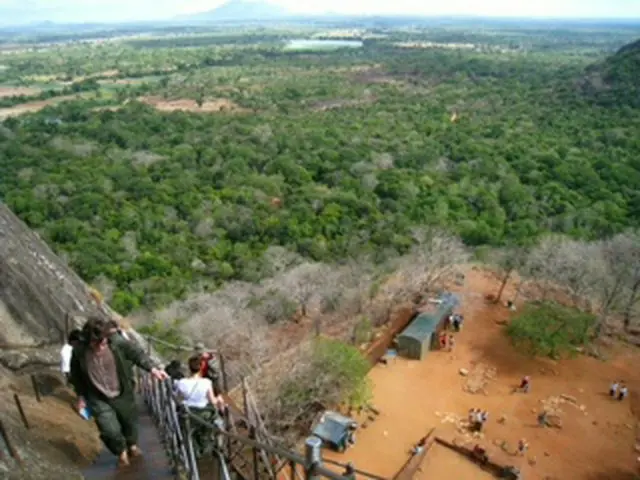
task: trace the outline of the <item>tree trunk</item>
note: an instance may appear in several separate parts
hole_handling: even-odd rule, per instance
[[[509,268],[511,269],[506,270],[500,287],[498,292],[496,296],[495,303],[500,303],[503,292],[510,277],[513,271],[513,268]]]
[[[623,323],[625,331],[629,330],[631,323],[631,318],[632,312],[634,305],[638,300],[640,295],[640,279],[632,286],[629,298],[626,305],[624,314]]]

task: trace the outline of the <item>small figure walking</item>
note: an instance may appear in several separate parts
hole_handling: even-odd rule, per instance
[[[521,381],[519,388],[523,393],[528,393],[530,389],[530,377],[528,376],[524,376]]]
[[[455,345],[455,339],[453,335],[451,333],[448,338],[448,351],[450,352],[454,349]]]
[[[517,450],[517,454],[521,456],[524,456],[529,446],[525,439],[524,438],[519,440]]]
[[[617,395],[619,387],[619,382],[617,381],[615,381],[611,384],[609,392],[610,397],[615,398]]]
[[[488,415],[488,411],[483,411],[480,415],[480,419],[483,424],[487,422],[489,414]]]
[[[628,390],[627,386],[623,384],[620,387],[618,395],[618,400],[620,401],[624,400],[627,396],[628,394]]]

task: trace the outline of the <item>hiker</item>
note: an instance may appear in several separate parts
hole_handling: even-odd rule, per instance
[[[616,398],[616,397],[618,393],[619,385],[618,381],[614,381],[611,385],[609,390],[609,394],[611,398]]]
[[[449,329],[453,322],[453,314],[451,314],[445,317],[444,326],[444,330],[449,330]]]
[[[201,376],[201,356],[195,355],[188,360],[188,365],[190,376],[179,380],[175,384],[175,390],[182,401],[182,405],[188,407],[188,411],[208,423],[212,423],[220,414],[220,410],[224,408],[224,403],[220,397],[215,395],[212,380]],[[202,456],[210,445],[210,429],[203,425],[197,422],[192,422],[193,430],[192,436],[196,457]]]
[[[82,333],[80,329],[73,329],[69,334],[67,340],[65,344],[62,348],[60,353],[61,357],[61,371],[65,378],[66,384],[69,385],[69,381],[72,355],[73,349],[80,341]]]
[[[344,479],[349,480],[356,480],[356,475],[354,465],[350,462],[346,464],[345,469],[342,475]]]
[[[546,410],[540,413],[537,418],[538,424],[541,427],[546,427],[549,425],[548,420],[548,414]]]
[[[119,466],[129,466],[129,458],[143,454],[138,446],[137,409],[134,391],[133,364],[151,373],[154,378],[161,381],[168,378],[166,372],[154,365],[151,359],[134,342],[122,341],[114,341],[110,338],[107,323],[100,318],[90,317],[83,328],[83,340],[73,350],[70,372],[70,382],[73,386],[78,397],[76,406],[79,413],[88,406],[94,417],[102,440],[109,451],[118,458]]]
[[[471,408],[468,413],[468,422],[471,426],[474,422],[476,417],[476,409]]]
[[[618,395],[618,400],[621,401],[625,399],[627,397],[628,393],[628,389],[626,385],[624,384],[623,383],[620,387],[620,389]]]
[[[357,423],[353,422],[349,424],[348,429],[347,442],[348,446],[352,446],[356,444],[356,437]]]
[[[455,339],[453,335],[451,333],[448,337],[448,347],[449,352],[453,351],[453,350],[455,346]]]
[[[474,409],[472,415],[470,415],[470,430],[473,432],[478,432],[482,430],[482,413],[480,409]]]
[[[523,393],[528,393],[530,389],[530,377],[528,376],[524,376],[521,381],[519,388]]]
[[[440,348],[442,349],[446,349],[447,347],[447,335],[445,331],[441,331],[439,335]]]
[[[172,381],[176,381],[184,378],[184,373],[183,375],[181,363],[178,359],[174,359],[166,366],[164,370],[168,374]]]
[[[487,422],[488,420],[488,415],[489,417],[488,411],[483,411],[480,415],[480,420],[483,424]]]
[[[454,331],[457,332],[461,331],[460,330],[460,319],[459,315],[454,315],[452,323]]]
[[[217,356],[214,353],[206,351],[206,348],[203,343],[197,343],[195,347],[195,353],[200,356],[201,362],[200,375],[204,378],[208,378],[212,381],[214,386],[220,389],[220,368]]]
[[[464,320],[464,316],[462,314],[458,314],[457,316],[458,322],[458,332],[461,331],[463,324]]]
[[[517,454],[523,456],[524,456],[529,446],[525,439],[524,438],[519,440],[517,450]]]

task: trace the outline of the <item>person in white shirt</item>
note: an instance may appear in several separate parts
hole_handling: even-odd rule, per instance
[[[73,329],[70,333],[68,337],[67,342],[62,348],[60,353],[61,357],[61,371],[65,378],[67,385],[69,380],[71,361],[74,347],[78,344],[81,338],[81,330],[77,329]]]
[[[188,365],[191,376],[178,380],[174,385],[174,389],[176,393],[180,398],[184,406],[188,407],[189,411],[198,416],[209,423],[218,417],[224,407],[224,401],[219,392],[214,392],[213,381],[208,378],[204,378],[200,375],[201,363],[200,355],[189,358]],[[194,447],[196,451],[196,455],[200,456],[205,453],[210,443],[210,432],[206,427],[199,425],[194,425],[193,436]]]

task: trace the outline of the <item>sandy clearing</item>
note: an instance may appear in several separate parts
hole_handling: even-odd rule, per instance
[[[219,112],[230,113],[242,113],[250,111],[238,105],[230,100],[222,98],[206,100],[200,107],[195,100],[187,99],[166,100],[160,97],[151,97],[140,97],[139,100],[153,106],[160,111],[170,112],[175,111],[185,111],[203,113],[215,113]]]
[[[34,95],[38,94],[42,91],[38,88],[28,87],[2,86],[0,87],[0,98],[16,96],[25,95]]]
[[[407,459],[409,449],[432,427],[436,427],[438,435],[449,440],[464,438],[453,423],[443,423],[443,418],[450,414],[464,418],[470,408],[486,409],[491,413],[483,438],[475,441],[486,447],[491,457],[498,462],[519,466],[527,479],[566,479],[585,480],[631,478],[636,468],[636,454],[634,450],[636,421],[629,401],[622,402],[612,401],[605,392],[613,378],[624,378],[630,385],[631,401],[638,403],[637,387],[640,373],[635,366],[640,356],[637,349],[621,347],[612,360],[607,362],[584,356],[557,362],[546,359],[533,359],[514,350],[497,320],[508,318],[509,313],[504,307],[487,304],[483,295],[496,292],[498,281],[486,272],[472,271],[467,275],[462,312],[466,319],[463,331],[457,335],[457,343],[455,352],[433,352],[422,362],[398,359],[388,366],[377,366],[369,373],[374,386],[374,404],[381,412],[381,417],[359,432],[356,446],[343,455],[326,451],[325,456],[343,462],[349,460],[362,469],[383,476],[392,477]],[[487,475],[453,452],[440,452],[445,447],[435,446],[423,465],[419,479],[485,479]],[[563,429],[542,429],[536,426],[536,414],[542,409],[542,401],[563,394],[575,396],[579,404],[561,403]],[[496,369],[498,376],[487,384],[486,395],[466,393],[463,389],[467,379],[459,374],[459,368],[472,369],[474,364],[483,364]],[[527,457],[513,457],[495,445],[507,441],[507,450],[513,450],[519,438],[526,438],[531,446]],[[528,395],[511,393],[514,385],[526,374],[532,375],[532,390]],[[507,420],[503,426],[496,421],[503,414]]]
[[[76,95],[70,95],[68,96],[64,96],[56,97],[46,100],[32,102],[21,104],[8,108],[0,109],[0,120],[3,120],[7,118],[17,116],[28,113],[36,112],[50,105],[54,105],[66,101],[78,98]]]

